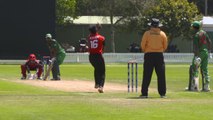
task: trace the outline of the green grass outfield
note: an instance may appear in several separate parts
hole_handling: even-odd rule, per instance
[[[138,99],[140,92],[136,93],[118,92],[113,92],[101,94],[92,92],[64,92],[37,87],[14,82],[11,82],[21,77],[20,72],[20,65],[0,65],[0,120],[213,120],[213,92],[188,92],[184,90],[188,83],[188,71],[189,65],[174,65],[170,64],[166,65],[167,93],[168,98],[164,99],[160,98],[156,91],[151,91],[149,94],[150,98],[146,99]],[[68,80],[76,79],[83,80],[93,80],[93,69],[90,64],[66,64],[61,66],[61,70],[62,78]],[[111,82],[123,84],[127,83],[127,64],[106,64],[106,82]],[[156,90],[156,76],[154,72],[150,87]],[[142,73],[142,65],[139,65],[139,85],[141,85]],[[209,67],[209,74],[213,76],[213,66],[212,63]],[[210,84],[213,84],[212,80]]]

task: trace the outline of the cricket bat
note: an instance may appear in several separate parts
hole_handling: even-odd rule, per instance
[[[48,68],[45,75],[44,76],[43,80],[45,81],[50,74],[51,71],[53,67],[53,65],[56,60],[55,58],[52,58]]]

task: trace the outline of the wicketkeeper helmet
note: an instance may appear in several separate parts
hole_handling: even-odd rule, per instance
[[[29,60],[36,60],[36,58],[35,54],[30,54],[29,56]]]

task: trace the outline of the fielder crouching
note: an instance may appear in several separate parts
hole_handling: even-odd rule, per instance
[[[24,80],[28,77],[27,76],[26,72],[28,72],[29,75],[30,73],[31,70],[35,70],[37,71],[36,73],[37,79],[40,79],[41,81],[41,75],[43,71],[43,63],[39,60],[37,60],[35,55],[34,54],[30,54],[27,60],[24,64],[21,65],[21,71],[22,75],[21,79]]]

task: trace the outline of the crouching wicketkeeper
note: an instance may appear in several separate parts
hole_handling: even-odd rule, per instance
[[[36,73],[37,79],[41,79],[41,75],[43,71],[43,63],[39,60],[37,60],[35,55],[34,54],[30,54],[27,60],[24,64],[21,65],[21,71],[22,75],[21,79],[23,80],[27,78],[27,76],[26,71],[29,75],[30,73],[31,70],[35,70],[37,71]]]

